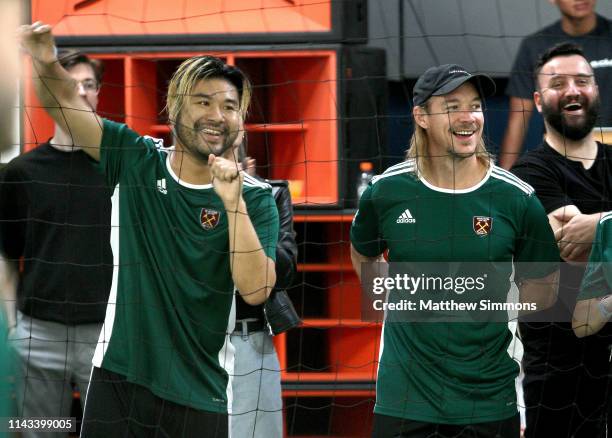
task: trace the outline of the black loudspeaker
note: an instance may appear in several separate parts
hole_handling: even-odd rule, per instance
[[[357,186],[360,173],[360,162],[368,161],[373,164],[373,174],[379,174],[385,169],[388,154],[387,135],[387,126],[388,90],[386,72],[386,54],[384,49],[360,46],[345,46],[342,50],[341,70],[339,74],[341,94],[343,96],[341,118],[341,132],[339,149],[341,160],[339,168],[340,172],[340,197],[345,203],[340,207],[351,208],[357,206]]]
[[[59,19],[39,14],[34,18],[50,23],[56,27],[56,41],[59,46],[82,47],[118,46],[204,45],[304,43],[309,44],[340,43],[358,44],[368,42],[368,0],[326,0],[314,1],[284,0],[267,11],[254,2],[253,7],[241,8],[227,8],[227,11],[209,11],[205,8],[200,11],[196,4],[192,5],[190,14],[181,20],[168,17],[165,33],[157,33],[152,25],[141,33],[132,31],[133,21],[137,18],[129,16],[123,20],[106,12],[104,6],[106,0],[97,0],[100,2],[81,2],[66,8],[70,14]],[[201,32],[202,25],[198,20],[209,16],[227,23],[228,30]],[[98,29],[99,34],[92,34],[85,18],[98,17],[109,22],[107,28]],[[286,27],[280,26],[281,31],[276,31],[273,23],[281,21],[296,26],[287,32]],[[153,17],[138,15],[138,20],[142,20],[141,27],[147,25]],[[318,13],[312,14],[313,7],[319,9]],[[288,15],[285,20],[282,15],[285,10]],[[328,8],[322,14],[320,8]],[[258,23],[254,30],[253,23]]]
[[[365,43],[368,39],[368,0],[332,0],[332,30],[329,41],[343,43]]]

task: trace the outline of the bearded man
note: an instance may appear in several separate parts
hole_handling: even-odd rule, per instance
[[[118,123],[100,118],[79,95],[76,81],[58,64],[51,26],[38,22],[20,27],[18,34],[23,48],[31,55],[35,73],[33,79],[38,97],[60,128],[71,133],[72,142],[98,163],[109,187],[116,187],[112,208],[114,273],[106,316],[94,356],[81,433],[81,437],[134,436],[228,437],[232,403],[233,347],[229,340],[235,324],[235,289],[248,305],[263,304],[275,283],[275,250],[279,233],[278,214],[270,186],[242,173],[236,159],[251,94],[250,80],[237,68],[211,56],[198,56],[185,60],[173,75],[168,87],[167,110],[175,144],[169,148]]]
[[[527,154],[513,167],[512,172],[531,185],[546,211],[557,241],[563,263],[561,274],[558,300],[553,308],[533,314],[518,324],[525,349],[523,364],[525,373],[524,388],[526,411],[526,437],[600,437],[606,434],[605,417],[609,376],[609,351],[605,328],[596,335],[577,340],[572,330],[571,320],[584,270],[582,263],[587,261],[602,212],[612,211],[612,148],[595,141],[592,134],[599,112],[599,92],[592,68],[579,46],[569,43],[562,43],[547,50],[541,57],[534,71],[535,85],[534,102],[537,109],[544,117],[546,132],[543,145]]]

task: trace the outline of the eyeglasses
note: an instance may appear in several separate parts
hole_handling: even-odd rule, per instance
[[[99,84],[94,80],[90,79],[86,79],[82,81],[77,81],[77,84],[83,87],[84,91],[87,92],[97,92],[99,89]]]

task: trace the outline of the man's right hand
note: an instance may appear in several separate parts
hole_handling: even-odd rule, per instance
[[[23,25],[18,28],[17,35],[21,46],[25,51],[29,53],[32,58],[39,62],[47,64],[53,63],[57,61],[57,52],[55,46],[54,39],[50,25],[38,21],[30,25]]]

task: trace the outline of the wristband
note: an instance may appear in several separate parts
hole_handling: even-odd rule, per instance
[[[600,312],[604,319],[608,320],[609,319],[612,317],[612,312],[608,311],[604,303],[604,300],[600,300],[597,305],[598,308]]]

